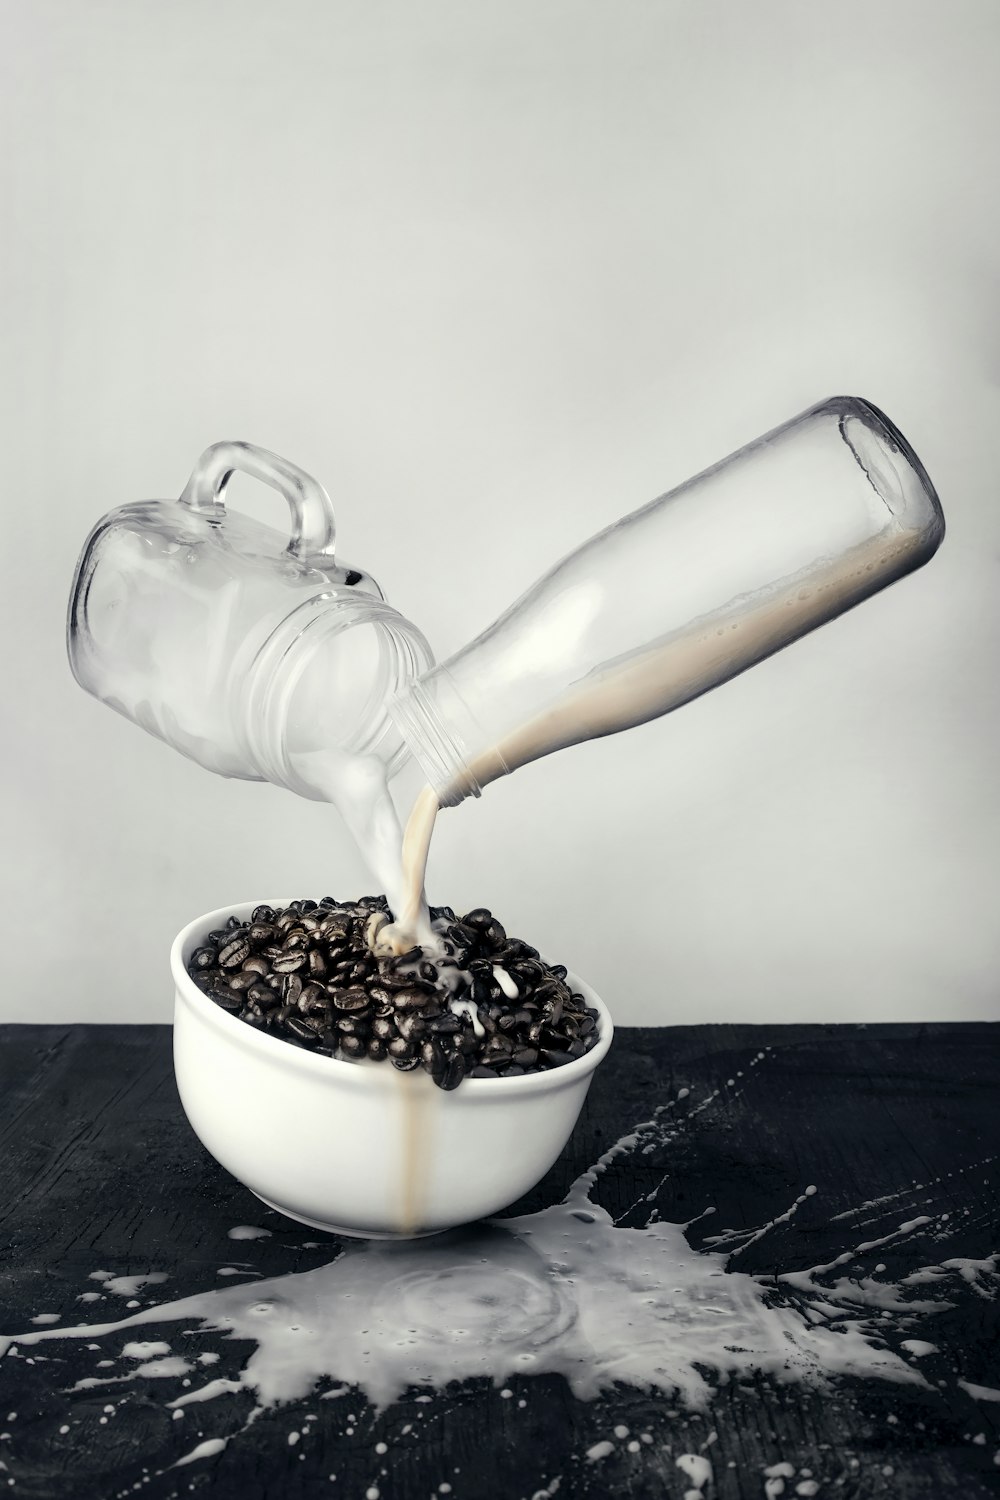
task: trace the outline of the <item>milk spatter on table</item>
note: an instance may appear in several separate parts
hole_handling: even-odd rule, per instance
[[[905,439],[875,407],[846,396],[820,404],[592,538],[552,569],[484,633],[440,667],[420,632],[388,605],[371,577],[335,563],[333,511],[323,487],[286,461],[246,444],[221,443],[202,456],[180,500],[121,507],[96,526],[76,568],[67,635],[72,668],[83,687],[208,768],[224,775],[270,780],[308,797],[336,803],[387,893],[396,922],[382,937],[399,952],[435,943],[422,885],[435,812],[478,793],[492,780],[557,749],[637,725],[689,702],[928,561],[941,541],[945,524],[931,481]],[[292,510],[292,540],[226,510],[223,497],[231,474],[240,468],[280,490]],[[387,783],[412,754],[428,777],[403,842]]]

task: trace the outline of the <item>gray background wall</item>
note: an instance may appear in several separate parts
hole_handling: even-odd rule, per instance
[[[100,513],[131,498],[178,495],[201,448],[220,437],[244,437],[285,454],[321,478],[338,502],[342,545],[448,655],[574,543],[821,397],[848,390],[881,404],[910,437],[938,485],[951,529],[927,570],[674,717],[530,767],[442,818],[429,882],[432,899],[493,906],[508,925],[591,978],[622,1022],[978,1017],[997,1014],[997,507],[1000,10],[992,0],[695,3],[691,0],[508,0],[401,3],[290,0],[37,0],[3,5],[3,451],[3,898],[7,930],[0,1018],[138,1020],[169,1018],[166,949],[175,930],[199,910],[271,893],[358,894],[370,884],[334,813],[270,787],[218,781],[82,694],[66,669],[62,630],[69,581],[82,539]],[[261,516],[281,505],[246,486],[244,503]]]

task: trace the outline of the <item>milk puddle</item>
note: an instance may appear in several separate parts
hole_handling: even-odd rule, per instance
[[[649,1206],[644,1227],[623,1227],[592,1199],[596,1183],[615,1159],[661,1146],[671,1134],[669,1106],[625,1136],[576,1181],[563,1203],[532,1214],[481,1224],[422,1242],[350,1242],[333,1261],[309,1271],[220,1286],[99,1324],[53,1327],[54,1313],[39,1314],[21,1334],[0,1336],[0,1355],[26,1360],[41,1345],[83,1339],[95,1353],[95,1373],[61,1390],[119,1398],[136,1392],[163,1404],[176,1420],[197,1414],[202,1441],[182,1447],[167,1468],[185,1469],[221,1452],[268,1409],[310,1398],[310,1405],[360,1392],[379,1413],[402,1398],[429,1401],[452,1382],[484,1377],[509,1398],[507,1383],[535,1375],[563,1376],[576,1399],[590,1401],[620,1385],[667,1396],[690,1412],[708,1412],[718,1387],[761,1378],[823,1389],[844,1375],[931,1390],[920,1364],[935,1352],[934,1318],[963,1298],[995,1295],[998,1260],[947,1260],[915,1267],[898,1281],[887,1280],[877,1252],[916,1235],[942,1238],[948,1215],[895,1213],[890,1195],[880,1201],[880,1233],[862,1229],[871,1206],[856,1210],[860,1233],[845,1225],[846,1250],[809,1270],[759,1277],[738,1268],[741,1251],[816,1198],[808,1183],[782,1214],[754,1229],[720,1231],[693,1249],[687,1224],[661,1222]],[[230,1340],[247,1342],[253,1349],[236,1375],[212,1374]],[[124,1297],[144,1280],[93,1273],[92,1280]],[[253,1404],[242,1427],[225,1398],[241,1394]],[[700,1490],[706,1472],[701,1460],[685,1465],[689,1484]],[[588,1464],[602,1460],[615,1446],[608,1438],[587,1451]],[[229,1238],[251,1242],[267,1232],[236,1225]],[[225,1273],[255,1275],[248,1264]]]

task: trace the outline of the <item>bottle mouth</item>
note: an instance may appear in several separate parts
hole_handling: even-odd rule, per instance
[[[335,586],[311,597],[287,616],[265,641],[248,672],[242,707],[242,730],[249,754],[265,778],[313,800],[330,800],[329,776],[346,757],[380,760],[390,778],[408,758],[408,748],[386,707],[396,689],[433,665],[432,651],[423,634],[383,600]]]
[[[921,460],[900,430],[877,406],[863,398],[843,398],[825,405],[840,408],[840,433],[873,490],[895,520],[925,527],[939,545],[945,529],[944,517],[936,490]]]
[[[468,747],[455,726],[471,717],[449,673],[444,668],[438,668],[420,681],[412,680],[388,702],[387,710],[443,807],[456,805],[469,796],[481,797],[482,785],[471,769]],[[442,697],[452,700],[452,712],[442,715],[440,708]],[[426,685],[433,684],[433,693]]]

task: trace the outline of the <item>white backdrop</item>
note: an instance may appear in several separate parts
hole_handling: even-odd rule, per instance
[[[217,780],[80,692],[65,665],[63,612],[77,552],[96,517],[126,500],[177,495],[203,446],[243,437],[293,458],[332,491],[345,557],[370,569],[443,656],[461,645],[572,544],[817,400],[845,390],[880,404],[911,439],[940,491],[950,534],[930,567],[674,717],[532,766],[440,819],[429,885],[432,900],[492,905],[508,927],[592,979],[622,1023],[942,1018],[997,1016],[998,498],[1000,11],[994,0],[698,3],[693,0],[397,0],[10,0],[2,7],[4,323],[3,774],[5,952],[0,1019],[168,1020],[166,950],[175,929],[200,910],[275,893],[358,895],[371,884],[334,813],[268,786]],[[235,483],[231,498],[280,523],[280,504]]]

